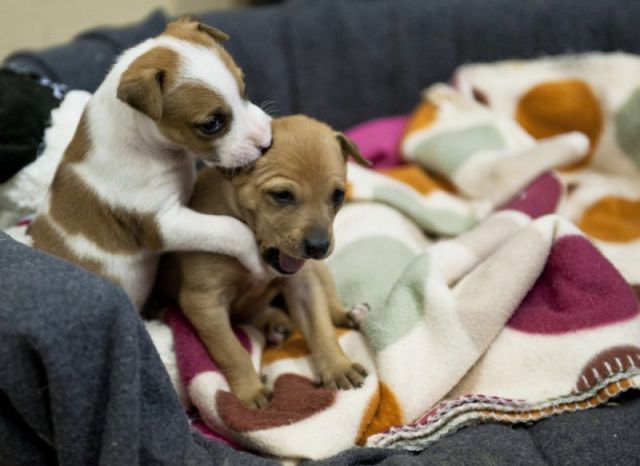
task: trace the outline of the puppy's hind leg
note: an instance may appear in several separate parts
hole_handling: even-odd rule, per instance
[[[257,328],[261,329],[264,333],[268,342],[273,345],[280,345],[289,338],[293,330],[293,323],[289,315],[282,310],[274,306],[268,306],[265,310],[259,313],[248,322]]]

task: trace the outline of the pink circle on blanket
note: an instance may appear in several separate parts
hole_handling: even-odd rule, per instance
[[[409,120],[409,116],[403,115],[370,120],[355,126],[344,133],[357,144],[363,156],[372,162],[374,168],[389,167],[399,166],[402,160],[399,148],[400,141],[403,135]]]
[[[556,241],[552,248],[543,271],[536,282],[507,323],[510,328],[531,333],[554,334],[571,332],[605,325],[630,319],[638,314],[639,306],[634,293],[616,269],[586,238],[576,235],[562,237]]]
[[[539,176],[517,195],[506,204],[499,210],[515,210],[523,213],[534,219],[554,212],[559,203],[562,193],[562,185],[556,176],[549,171]]]
[[[185,386],[188,386],[192,379],[197,375],[203,372],[212,371],[221,373],[220,369],[211,358],[206,348],[198,336],[196,330],[180,310],[170,309],[166,312],[165,318],[167,323],[170,327],[174,338],[174,346],[177,363],[181,378]],[[246,333],[238,328],[234,328],[235,335],[247,351],[251,354],[252,346],[251,341]]]

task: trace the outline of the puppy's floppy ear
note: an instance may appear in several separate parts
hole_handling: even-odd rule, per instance
[[[369,167],[373,164],[369,160],[365,159],[361,154],[356,144],[350,139],[341,133],[336,133],[336,137],[339,143],[346,162],[346,161],[350,156],[361,166]]]
[[[227,34],[220,30],[203,23],[199,22],[197,28],[198,30],[207,34],[211,37],[217,42],[224,42],[230,38]]]
[[[163,47],[155,47],[133,61],[121,77],[117,91],[117,96],[120,100],[143,113],[154,120],[158,120],[162,117],[163,107],[163,95],[166,79],[174,73],[178,66],[178,56],[176,52]]]
[[[117,91],[117,98],[156,121],[160,119],[162,115],[162,91],[164,76],[164,71],[154,68],[139,68],[132,65],[122,76]]]
[[[223,42],[229,39],[228,35],[220,30],[203,23],[198,17],[192,14],[188,14],[181,17],[176,21],[179,23],[195,24],[197,31],[205,33],[215,40],[217,42]]]

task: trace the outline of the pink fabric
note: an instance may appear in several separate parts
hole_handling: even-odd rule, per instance
[[[193,378],[200,373],[210,371],[221,372],[211,358],[206,348],[198,337],[195,329],[184,315],[179,310],[169,309],[166,314],[166,321],[172,331],[178,368],[185,386],[188,386]],[[251,342],[247,335],[240,329],[236,328],[234,329],[236,336],[247,351],[251,353]]]
[[[516,210],[525,213],[533,219],[555,212],[562,196],[562,186],[558,178],[552,172],[546,172],[533,181],[516,196],[500,209],[503,210]]]
[[[639,306],[634,293],[617,270],[585,237],[570,234],[555,241],[540,277],[508,321],[507,326],[523,332],[543,334],[555,334],[578,331],[623,321],[635,317],[639,311]]]
[[[374,168],[384,168],[397,166],[402,164],[401,154],[399,148],[400,142],[410,117],[405,115],[400,116],[386,117],[368,121],[355,126],[344,133],[357,144],[363,156],[372,162]]]

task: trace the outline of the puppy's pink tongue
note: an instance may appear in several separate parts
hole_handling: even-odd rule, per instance
[[[281,252],[279,254],[279,263],[282,270],[286,272],[291,274],[295,273],[301,269],[306,260],[296,259]]]

